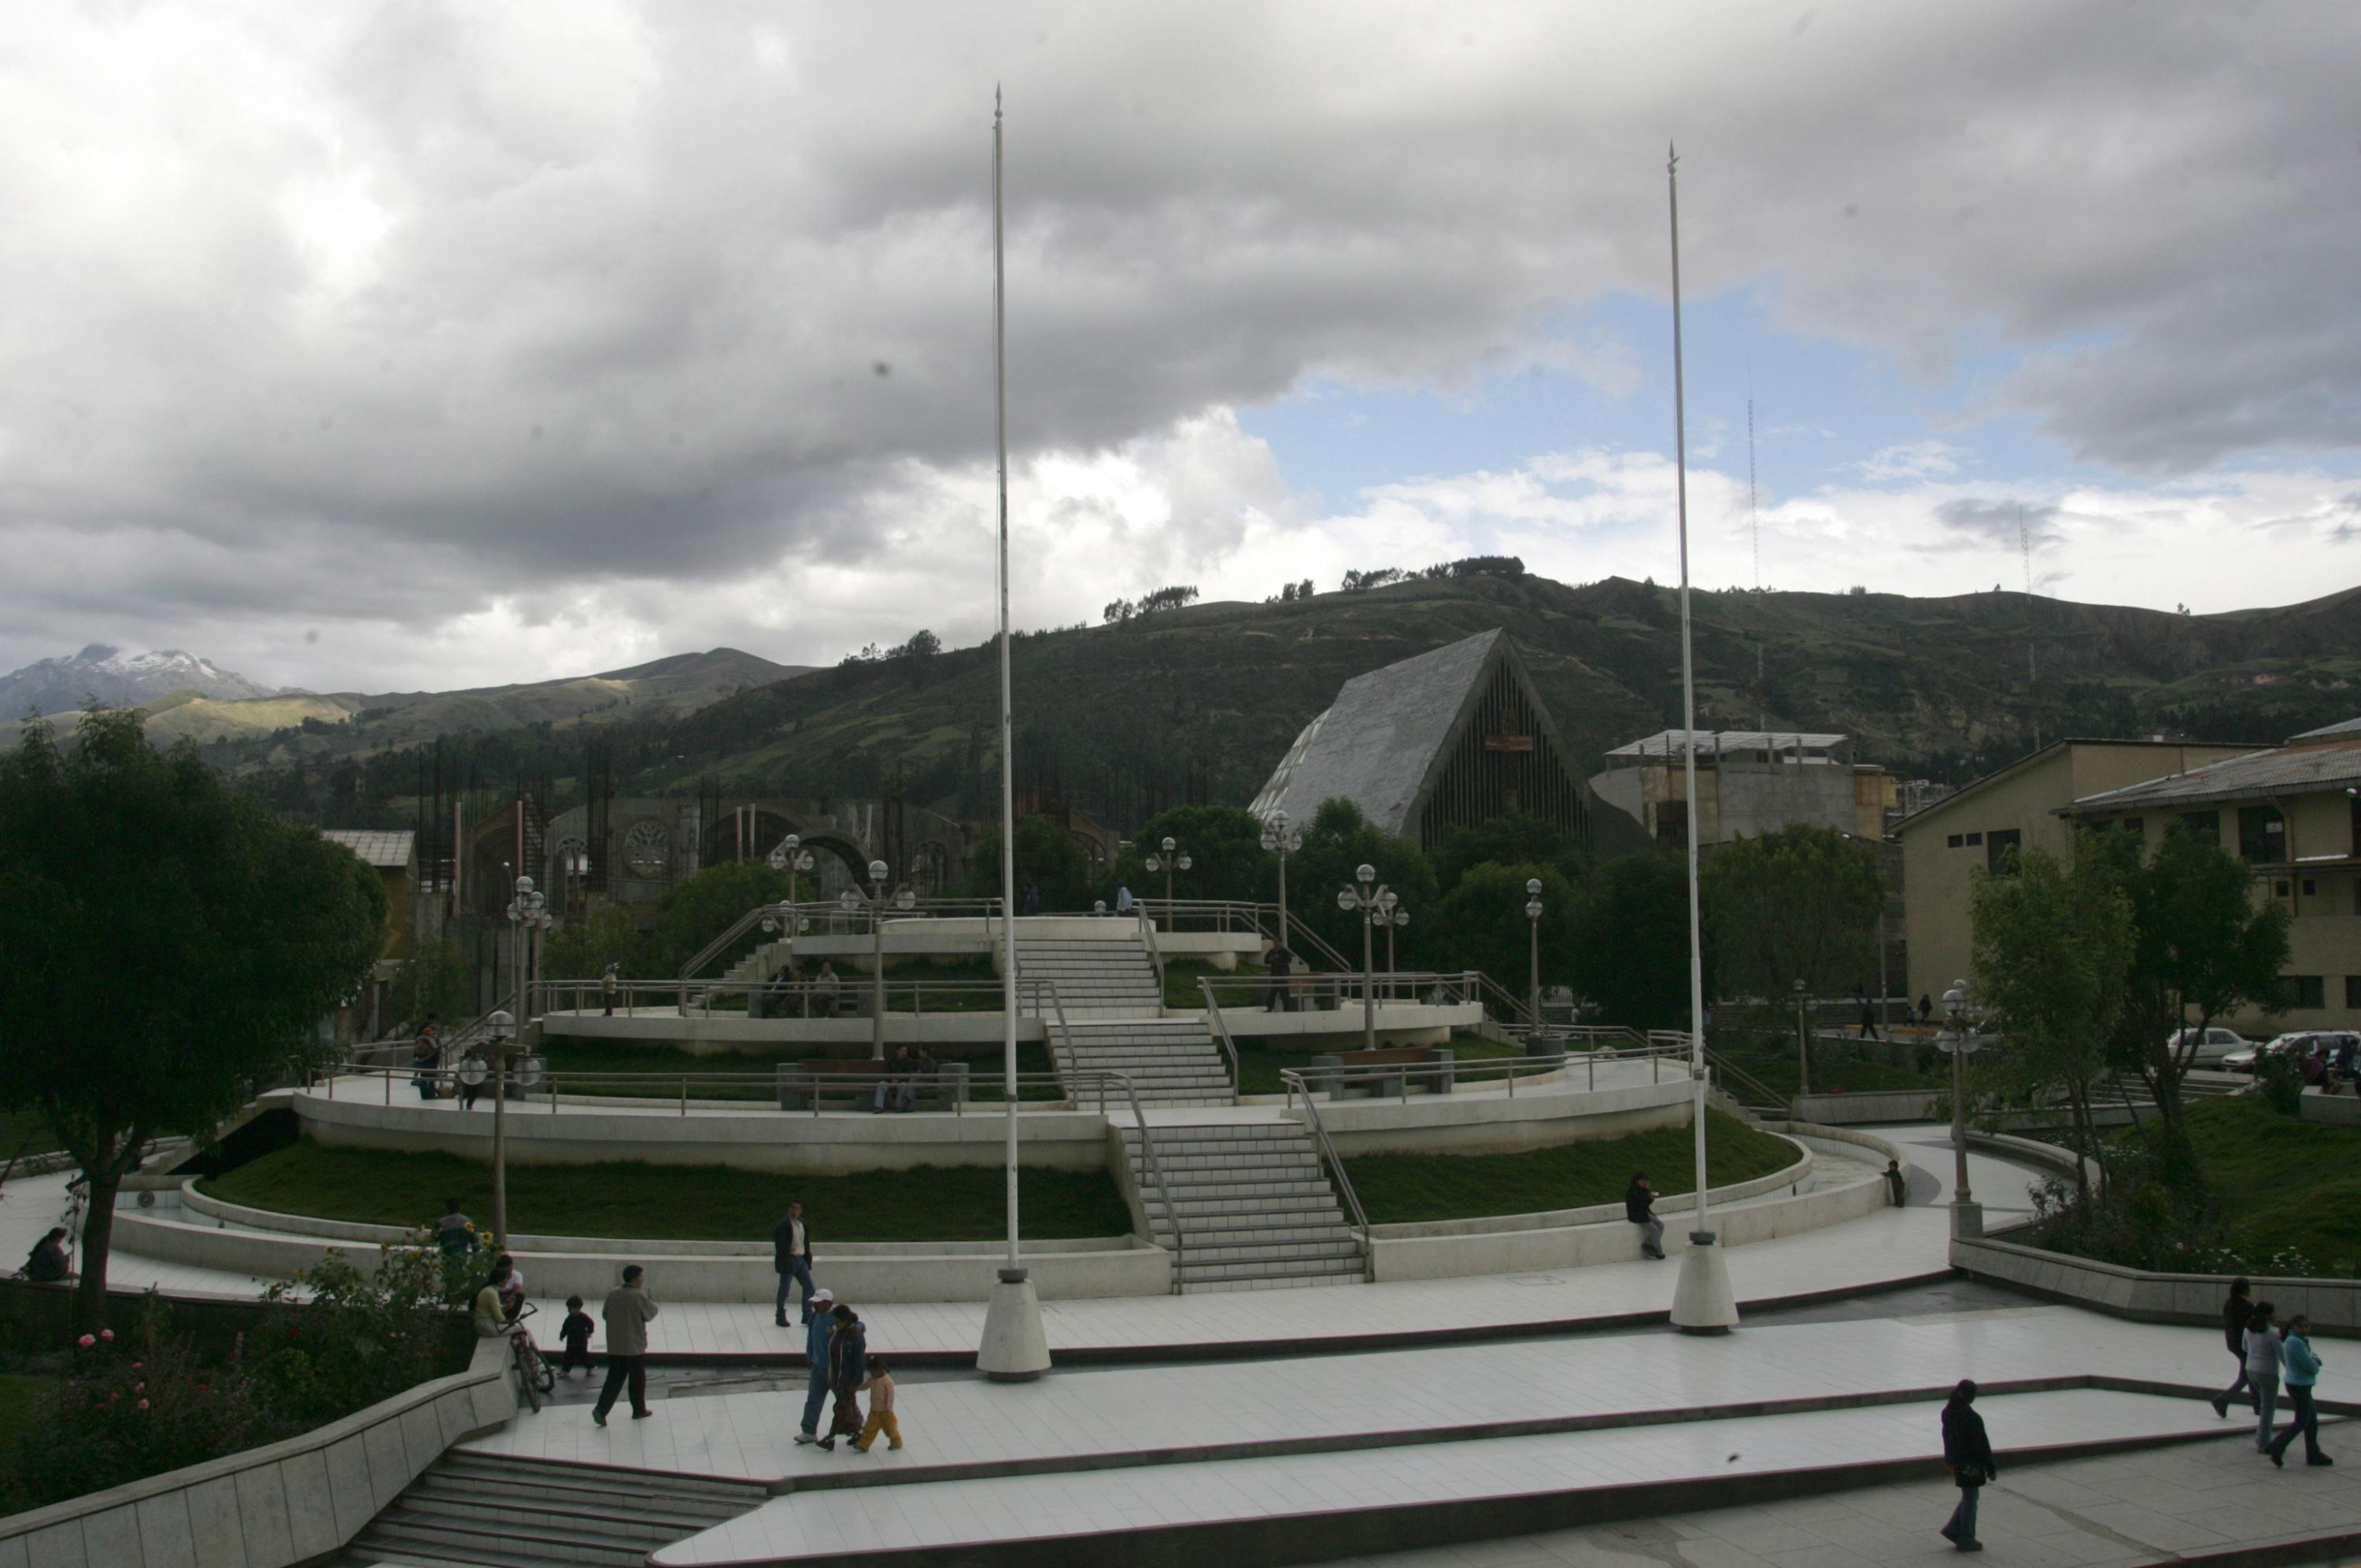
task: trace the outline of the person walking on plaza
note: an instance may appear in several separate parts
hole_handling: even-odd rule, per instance
[[[565,1348],[558,1372],[560,1376],[568,1376],[577,1365],[588,1375],[592,1369],[588,1342],[596,1325],[584,1310],[584,1299],[579,1296],[570,1296],[566,1302],[568,1313],[560,1327],[560,1337]]]
[[[868,1375],[858,1389],[870,1395],[869,1415],[853,1447],[866,1454],[881,1431],[887,1437],[890,1451],[898,1451],[904,1447],[903,1437],[895,1414],[895,1384],[884,1358],[870,1358],[868,1365]]]
[[[2234,1280],[2222,1309],[2225,1344],[2236,1364],[2237,1373],[2232,1384],[2212,1401],[2218,1417],[2226,1418],[2229,1402],[2249,1388],[2244,1337],[2254,1311],[2250,1295],[2251,1288],[2248,1279],[2241,1276]],[[2255,1396],[2249,1391],[2247,1401],[2252,1409],[2256,1404]]]
[[[828,1350],[829,1382],[834,1397],[829,1432],[818,1445],[832,1452],[837,1435],[857,1438],[863,1426],[857,1394],[868,1373],[865,1326],[848,1305],[836,1305],[832,1310],[833,1327]]]
[[[1273,1013],[1290,1010],[1290,975],[1295,956],[1282,942],[1274,944],[1267,959],[1269,995],[1266,1010]]]
[[[2276,1307],[2269,1300],[2257,1302],[2243,1338],[2246,1375],[2253,1390],[2257,1421],[2256,1445],[2258,1452],[2267,1452],[2270,1442],[2279,1385],[2281,1337],[2274,1322]]]
[[[1874,1006],[1866,994],[1865,988],[1857,983],[1855,989],[1860,1015],[1857,1037],[1863,1039],[1882,1039],[1877,1024]]]
[[[1029,917],[1038,916],[1040,908],[1040,894],[1038,883],[1028,883],[1021,910],[1022,916]]]
[[[610,960],[604,968],[601,978],[601,987],[605,1016],[613,1017],[616,999],[620,988],[619,963]]]
[[[1642,1228],[1641,1250],[1646,1256],[1661,1260],[1665,1256],[1661,1245],[1664,1225],[1653,1213],[1653,1191],[1644,1168],[1633,1173],[1624,1199],[1628,1222]]]
[[[1917,1020],[1922,1026],[1930,1021],[1933,1003],[1930,994],[1922,992],[1916,1007]]]
[[[808,1325],[813,1316],[815,1289],[811,1269],[812,1258],[810,1232],[803,1217],[803,1205],[791,1199],[785,1216],[774,1230],[774,1268],[779,1280],[775,1300],[774,1325],[787,1328],[785,1310],[790,1283],[801,1286],[800,1321]]]
[[[2267,1450],[2275,1466],[2283,1466],[2283,1454],[2300,1432],[2304,1441],[2307,1464],[2317,1467],[2332,1465],[2334,1461],[2321,1451],[2318,1442],[2318,1420],[2313,1390],[2322,1364],[2310,1343],[2310,1320],[2301,1312],[2290,1317],[2281,1345],[2285,1387],[2292,1407],[2290,1424],[2279,1434]]]
[[[463,1110],[472,1111],[475,1103],[486,1091],[490,1080],[490,1065],[487,1047],[480,1045],[470,1049],[464,1055],[457,1071]]]
[[[1126,883],[1118,886],[1116,906],[1116,913],[1120,916],[1128,916],[1132,914],[1135,906],[1134,897]]]
[[[646,1405],[646,1376],[647,1324],[658,1315],[658,1308],[643,1286],[644,1269],[635,1265],[623,1268],[620,1285],[608,1294],[601,1312],[605,1324],[609,1371],[594,1410],[594,1424],[603,1428],[618,1397],[628,1388],[634,1420],[653,1414]]]
[[[1982,1547],[1975,1533],[1981,1486],[1997,1478],[1997,1470],[1984,1425],[1971,1405],[1979,1391],[1973,1380],[1961,1380],[1951,1391],[1940,1415],[1945,1464],[1952,1473],[1960,1497],[1949,1519],[1940,1531],[1960,1552],[1981,1552]]]
[[[413,1083],[421,1101],[432,1101],[439,1097],[438,1080],[442,1058],[442,1048],[436,1016],[430,1014],[416,1037],[413,1047]]]
[[[818,1442],[818,1421],[831,1387],[829,1344],[835,1324],[832,1310],[835,1300],[832,1290],[821,1287],[807,1299],[806,1354],[808,1372],[808,1387],[799,1431],[795,1440],[797,1444],[811,1444]]]

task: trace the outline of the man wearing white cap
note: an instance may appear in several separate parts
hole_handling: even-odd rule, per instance
[[[807,1325],[807,1354],[809,1376],[808,1392],[799,1431],[795,1440],[799,1445],[818,1442],[818,1421],[830,1394],[829,1338],[834,1326],[832,1309],[836,1299],[831,1289],[823,1287],[811,1293],[807,1302],[812,1313]]]

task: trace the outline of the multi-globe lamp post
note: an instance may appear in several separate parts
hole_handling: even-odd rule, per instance
[[[1392,994],[1392,976],[1397,972],[1395,939],[1395,931],[1410,923],[1410,912],[1405,908],[1399,907],[1396,896],[1389,890],[1385,896],[1382,907],[1377,916],[1377,922],[1387,928],[1388,950],[1388,971],[1389,978],[1389,995]]]
[[[1981,1209],[1971,1197],[1966,1140],[1966,1088],[1965,1058],[1987,1043],[1975,1028],[1967,981],[1959,979],[1942,996],[1945,1022],[1936,1039],[1937,1047],[1952,1058],[1952,1137],[1955,1154],[1955,1179],[1952,1201],[1954,1235],[1981,1235]]]
[[[1544,908],[1541,896],[1543,884],[1539,878],[1532,878],[1526,884],[1528,900],[1523,909],[1529,922],[1529,1009],[1535,1031],[1541,1029],[1542,1018],[1540,996],[1538,928]]]
[[[1303,841],[1301,834],[1290,827],[1288,812],[1277,809],[1265,822],[1260,834],[1260,845],[1263,850],[1278,855],[1278,898],[1279,916],[1277,935],[1279,945],[1285,946],[1288,938],[1287,857],[1301,850]]]
[[[792,907],[797,901],[796,876],[800,873],[809,873],[814,870],[816,862],[811,853],[802,848],[799,835],[789,834],[768,854],[768,862],[774,870],[786,872],[789,878],[788,904]]]
[[[507,1245],[505,1190],[505,1108],[510,1055],[529,1014],[528,968],[533,933],[547,921],[546,902],[529,875],[520,875],[514,884],[513,896],[505,913],[511,924],[515,939],[517,1010],[513,1017],[504,1010],[493,1013],[487,1021],[491,1036],[493,1109],[493,1229],[496,1246],[504,1250]]]
[[[1193,866],[1191,857],[1179,847],[1174,838],[1168,836],[1162,839],[1159,846],[1160,855],[1151,854],[1145,859],[1144,867],[1152,875],[1161,871],[1165,881],[1164,929],[1169,932],[1176,929],[1173,916],[1173,879],[1175,871],[1187,872]]]
[[[847,887],[840,896],[840,905],[849,913],[860,912],[866,905],[873,934],[872,1003],[873,1027],[873,1059],[884,1060],[884,1001],[882,931],[884,915],[888,906],[905,910],[911,908],[916,899],[906,887],[889,896],[885,889],[891,868],[881,859],[868,862],[870,890],[866,896],[854,887]]]
[[[1391,910],[1388,901],[1396,896],[1378,881],[1375,866],[1365,862],[1356,869],[1356,886],[1343,888],[1337,895],[1338,908],[1348,915],[1359,914],[1363,927],[1364,968],[1363,993],[1365,1048],[1375,1048],[1374,1009],[1374,927],[1380,916]]]

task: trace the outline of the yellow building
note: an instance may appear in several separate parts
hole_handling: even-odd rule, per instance
[[[2254,868],[2256,899],[2277,899],[2289,909],[2290,955],[2280,1007],[2268,1024],[2283,1029],[2341,1028],[2361,1025],[2361,718],[2298,736],[2283,747],[2245,753],[2182,773],[2080,796],[2059,810],[2060,820],[2079,826],[2110,825],[2140,832],[2151,850],[2175,822],[2237,854]],[[2234,1026],[2264,1026],[2259,1014],[2230,1020]]]
[[[2045,848],[2062,858],[2070,854],[2073,827],[2060,813],[2082,799],[2129,786],[2164,781],[2255,751],[2249,746],[2190,744],[2177,741],[2067,740],[2052,744],[1932,804],[1900,822],[1909,995],[1939,998],[1950,983],[1970,974],[1971,872],[1993,866],[2012,848]]]

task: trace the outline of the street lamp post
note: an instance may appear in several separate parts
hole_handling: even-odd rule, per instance
[[[514,895],[505,913],[511,923],[514,943],[517,1013],[495,1012],[489,1021],[492,1036],[493,1141],[493,1229],[497,1246],[504,1250],[507,1244],[505,1192],[505,1107],[509,1057],[515,1036],[511,1024],[520,1032],[528,1013],[528,968],[533,930],[545,917],[545,898],[536,891],[533,878],[520,875],[514,883]]]
[[[866,905],[873,933],[873,985],[872,989],[873,1038],[873,1059],[884,1060],[884,1000],[882,931],[883,916],[889,901],[884,887],[891,869],[883,860],[869,861],[870,891],[865,896],[855,888],[847,887],[840,901],[848,913],[857,912]],[[915,901],[906,887],[893,896],[890,902],[897,908],[909,909]]]
[[[1190,871],[1193,860],[1184,851],[1180,850],[1173,837],[1168,836],[1162,839],[1159,847],[1162,858],[1151,853],[1144,861],[1145,868],[1151,875],[1161,870],[1166,883],[1165,917],[1163,928],[1169,933],[1175,928],[1172,912],[1174,871]]]
[[[769,853],[768,862],[774,870],[785,872],[789,878],[788,904],[792,906],[797,900],[796,874],[813,872],[816,862],[810,852],[802,849],[799,835],[789,834]]]
[[[1943,995],[1946,1024],[1937,1036],[1937,1047],[1952,1058],[1952,1134],[1955,1155],[1955,1179],[1952,1203],[1955,1235],[1981,1235],[1981,1207],[1972,1201],[1966,1143],[1966,1098],[1965,1058],[1985,1044],[1974,1029],[1966,980],[1958,980]]]
[[[1268,852],[1275,852],[1279,858],[1279,901],[1278,943],[1283,947],[1288,943],[1287,859],[1290,854],[1300,851],[1302,845],[1301,835],[1290,828],[1288,814],[1283,810],[1273,811],[1264,825],[1260,837],[1261,847]]]
[[[1360,915],[1363,927],[1364,967],[1364,1019],[1365,1048],[1375,1049],[1374,1001],[1373,927],[1385,906],[1383,901],[1394,895],[1378,881],[1374,866],[1364,862],[1356,869],[1356,887],[1346,887],[1338,893],[1338,905],[1343,912]]]
[[[1806,1009],[1807,1000],[1807,987],[1805,980],[1798,978],[1793,983],[1795,1003],[1799,1075],[1798,1081],[1798,1096],[1809,1093],[1808,1078],[1808,1031]]]
[[[1396,896],[1389,891],[1385,896],[1385,906],[1379,913],[1378,921],[1387,927],[1388,939],[1388,970],[1389,978],[1389,994],[1392,994],[1392,976],[1397,972],[1395,938],[1395,929],[1407,926],[1411,916],[1407,909],[1398,907]]]
[[[1523,909],[1529,920],[1529,1007],[1533,1029],[1539,1031],[1542,1025],[1539,976],[1538,923],[1545,908],[1540,897],[1543,883],[1535,877],[1527,882],[1528,901]]]

